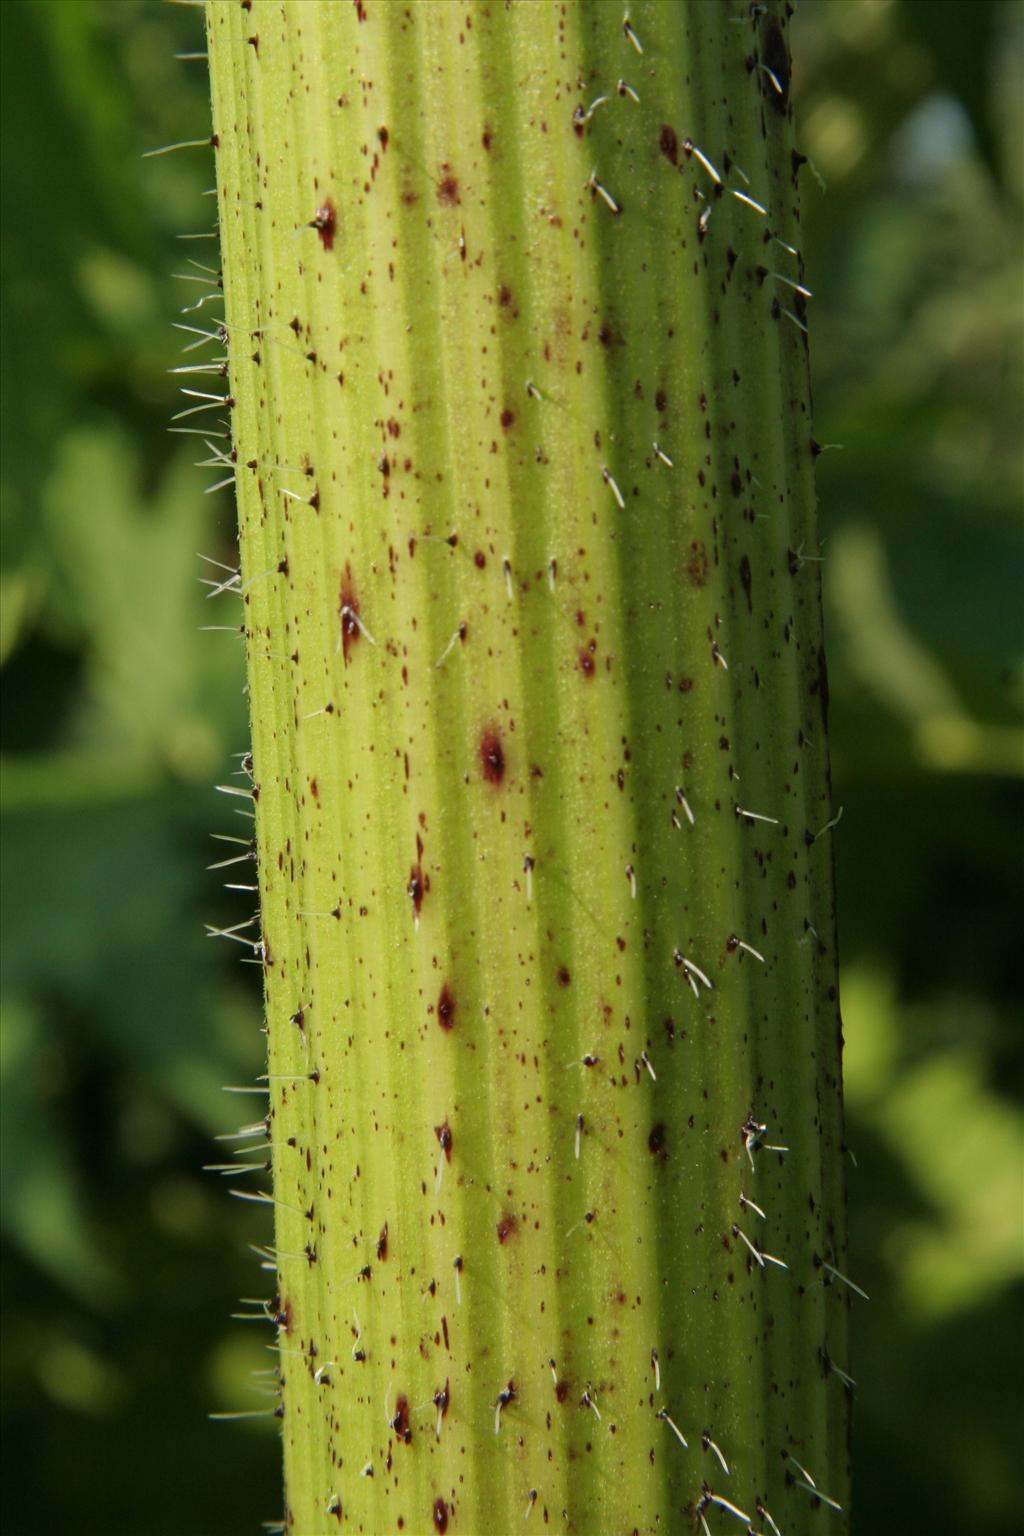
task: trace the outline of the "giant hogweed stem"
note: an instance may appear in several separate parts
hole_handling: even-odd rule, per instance
[[[818,566],[792,553],[815,545],[806,325],[784,9],[780,4],[461,0],[214,0],[207,5],[228,357],[242,568],[225,587],[244,603],[269,1058],[273,1191],[245,1192],[273,1203],[282,1410],[288,1531],[508,1532],[532,1524],[590,1535],[715,1528],[842,1532],[846,1497],[846,1287],[820,1283],[841,1273],[844,1225],[831,843],[812,832],[831,821]]]

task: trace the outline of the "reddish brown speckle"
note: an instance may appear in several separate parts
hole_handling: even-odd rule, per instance
[[[447,1163],[451,1162],[453,1138],[447,1118],[442,1124],[434,1127],[434,1133],[445,1156]]]
[[[424,879],[421,865],[418,863],[412,866],[407,890],[413,905],[414,916],[418,918],[421,910],[424,892]]]
[[[496,1230],[499,1244],[504,1244],[509,1237],[514,1233],[517,1227],[517,1219],[514,1214],[506,1213],[501,1218],[496,1225]]]
[[[485,151],[489,151],[491,147],[493,137],[492,132],[489,127],[486,126],[481,136],[481,142]]]
[[[411,1442],[412,1434],[409,1418],[409,1403],[406,1394],[400,1394],[397,1399],[395,1413],[391,1421],[391,1427],[402,1442],[407,1444]]]
[[[769,15],[761,17],[761,54],[763,62],[772,73],[773,80],[762,74],[760,80],[763,95],[768,98],[776,112],[784,117],[789,96],[791,64],[784,35],[777,19]]]
[[[569,1382],[563,1378],[559,1378],[554,1385],[554,1389],[557,1401],[562,1404],[566,1401],[569,1391]]]
[[[385,1221],[377,1240],[376,1249],[377,1259],[382,1262],[387,1259],[388,1251],[388,1223]]]
[[[486,565],[486,556],[482,550],[477,550],[474,554],[474,563],[477,568],[483,570]]]
[[[567,987],[571,984],[571,974],[568,968],[564,964],[559,966],[557,973],[557,979],[560,986]]]
[[[510,307],[512,300],[512,294],[510,288],[503,284],[499,289],[498,300],[500,307]]]
[[[328,198],[323,205],[317,209],[310,227],[316,229],[324,249],[330,251],[333,247],[336,226],[336,212],[332,201]]]
[[[690,545],[686,568],[688,577],[693,586],[700,588],[705,586],[708,578],[709,562],[707,551],[702,541],[695,540]]]
[[[455,175],[447,174],[437,184],[436,193],[438,202],[443,206],[454,206],[460,202],[460,194],[459,183]]]
[[[507,431],[515,422],[515,413],[507,407],[501,411],[500,422],[503,430]]]
[[[743,554],[740,561],[739,572],[747,603],[748,611],[752,613],[752,574],[750,561],[747,555]]]
[[[448,1507],[444,1499],[439,1496],[435,1499],[433,1506],[433,1523],[436,1530],[442,1533],[447,1532],[449,1521],[449,1512]]]
[[[659,149],[673,165],[678,165],[678,138],[675,130],[670,124],[666,124],[661,127],[659,138]]]
[[[443,983],[437,1004],[437,1014],[439,1023],[444,1030],[451,1030],[454,1026],[456,1005],[454,995],[448,983]]]
[[[667,395],[663,389],[659,389],[656,393],[655,398],[655,408],[660,413],[664,413],[667,405]]]
[[[666,1125],[662,1122],[658,1122],[652,1128],[648,1137],[648,1147],[652,1154],[661,1157],[665,1156],[666,1134]]]
[[[378,140],[383,150],[387,149],[389,142],[389,129],[383,125],[378,128],[377,134]]]
[[[595,662],[593,652],[594,647],[592,642],[586,647],[580,647],[578,654],[578,666],[586,678],[592,678],[595,672]]]
[[[344,665],[348,665],[351,647],[359,641],[361,632],[358,621],[359,605],[355,590],[350,567],[347,563],[340,584],[339,613]]]
[[[501,739],[496,729],[487,729],[482,735],[479,748],[481,769],[483,776],[488,782],[496,785],[502,782],[505,771],[505,758]]]

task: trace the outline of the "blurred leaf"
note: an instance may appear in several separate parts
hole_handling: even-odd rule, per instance
[[[969,994],[930,1005],[928,1012],[897,1010],[892,987],[879,973],[851,967],[844,980],[844,1013],[848,1042],[845,1061],[847,1098],[852,1114],[880,1135],[922,1198],[917,1214],[894,1223],[887,1240],[910,1309],[924,1321],[975,1306],[1015,1280],[1024,1280],[1024,1245],[1021,1241],[1021,1213],[1024,1200],[1024,1118],[984,1082],[982,1048],[992,1033],[984,1018],[975,1022],[971,1047],[964,1043],[963,1018],[979,1008]]]
[[[1003,0],[944,0],[947,12],[943,25],[936,27],[928,9],[915,0],[900,0],[901,25],[930,54],[935,81],[960,100],[969,116],[981,153],[995,176],[1001,174],[999,131],[992,118],[989,74],[1003,27],[1007,8]],[[978,69],[977,60],[983,60],[989,69]]]
[[[179,458],[147,507],[141,506],[135,454],[119,432],[94,430],[65,437],[44,494],[45,516],[60,586],[48,611],[50,625],[61,624],[65,640],[89,637],[89,697],[77,723],[77,732],[85,741],[121,742],[130,754],[151,757],[193,777],[211,776],[220,760],[218,742],[196,697],[196,680],[217,661],[216,642],[221,642],[220,659],[241,670],[241,648],[225,649],[231,638],[200,636],[199,623],[238,620],[237,605],[218,616],[201,600],[196,552],[205,543],[207,510],[198,494],[195,472]]]
[[[60,1283],[94,1304],[109,1305],[116,1297],[118,1287],[115,1269],[100,1250],[84,1212],[82,1193],[61,1121],[56,1113],[59,1103],[51,1078],[60,1072],[59,1057],[39,1048],[39,1020],[25,1000],[7,993],[4,998],[0,1058],[0,1093],[3,1109],[0,1126],[5,1186],[2,1219],[4,1229],[42,1269],[50,1271]]]

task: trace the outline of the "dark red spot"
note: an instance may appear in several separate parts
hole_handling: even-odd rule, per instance
[[[387,1259],[388,1249],[388,1224],[386,1221],[381,1230],[377,1240],[376,1249],[377,1259],[382,1262]]]
[[[503,429],[507,431],[515,421],[515,413],[507,407],[501,411],[500,422]]]
[[[400,1440],[407,1444],[411,1442],[412,1434],[409,1417],[409,1402],[405,1394],[400,1394],[397,1399],[395,1413],[391,1421],[391,1426]]]
[[[500,307],[510,307],[512,300],[512,294],[510,288],[503,284],[499,290],[498,299]]]
[[[676,130],[670,124],[666,124],[661,127],[659,138],[659,149],[673,165],[678,165],[678,152],[679,148]]]
[[[747,554],[743,554],[740,561],[739,571],[741,583],[745,592],[748,609],[752,614],[752,574],[750,561]]]
[[[762,92],[780,115],[784,115],[789,97],[791,71],[789,54],[785,38],[778,21],[772,16],[764,14],[760,20],[762,64],[771,72],[771,77],[762,72],[761,78]]]
[[[664,1155],[666,1140],[666,1125],[662,1122],[658,1122],[652,1128],[648,1137],[648,1147],[652,1154],[659,1157]]]
[[[433,1523],[436,1530],[442,1533],[447,1531],[449,1522],[449,1512],[448,1507],[444,1499],[439,1496],[435,1499],[433,1506]]]
[[[482,735],[479,748],[481,768],[484,777],[489,783],[498,784],[502,782],[505,771],[505,758],[500,736],[496,730],[490,728]]]
[[[655,404],[656,410],[660,413],[664,413],[667,405],[667,395],[663,389],[659,389],[656,393],[655,398]]]
[[[318,800],[318,782],[315,777],[310,780],[310,791],[313,798]]]
[[[443,206],[454,206],[460,202],[459,182],[454,175],[446,174],[439,182],[436,189],[437,200]]]
[[[377,136],[383,150],[387,149],[389,142],[389,129],[383,125],[378,128]]]
[[[366,12],[363,0],[353,0],[354,7],[356,11],[357,18],[360,23],[366,22]]]
[[[478,569],[484,569],[486,565],[486,557],[483,551],[477,550],[474,555],[474,563]]]
[[[434,1127],[434,1132],[445,1155],[446,1161],[450,1164],[453,1138],[447,1118],[442,1124]]]
[[[560,1378],[554,1383],[554,1389],[557,1401],[561,1403],[566,1401],[569,1391],[569,1384],[567,1380]]]
[[[424,881],[421,864],[412,865],[407,890],[413,905],[414,914],[417,918],[421,910],[424,892]]]
[[[346,563],[340,586],[339,613],[343,655],[343,662],[347,667],[351,647],[357,643],[362,636],[358,620],[359,604],[355,590],[350,566]]]
[[[253,47],[257,55],[259,51],[259,37],[258,33],[254,33],[246,38],[246,42]]]
[[[481,142],[485,151],[489,151],[492,143],[492,131],[486,126],[481,136]]]
[[[705,586],[708,579],[709,561],[706,549],[702,541],[696,540],[691,543],[686,566],[687,575],[692,585],[701,588]]]
[[[578,655],[578,666],[586,678],[592,678],[595,672],[595,663],[593,653],[594,646],[592,641],[589,646],[580,648]]]
[[[514,1233],[517,1227],[517,1219],[514,1214],[505,1213],[496,1225],[496,1230],[499,1244],[504,1244],[509,1237]]]
[[[571,983],[571,974],[568,968],[564,964],[559,967],[557,974],[558,984],[563,987],[568,987]]]
[[[333,247],[334,238],[336,227],[336,211],[331,200],[327,199],[323,205],[318,208],[311,223],[311,227],[317,230],[324,249],[330,251]]]
[[[444,983],[438,998],[437,1009],[438,1023],[447,1031],[454,1027],[456,1006],[454,996],[448,984]]]

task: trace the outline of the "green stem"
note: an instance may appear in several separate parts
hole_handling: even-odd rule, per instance
[[[814,520],[804,300],[782,11],[776,4],[600,4],[212,0],[208,13],[252,719],[267,1011],[286,1491],[291,1530],[516,1531],[525,1520],[581,1533],[717,1529],[845,1530],[847,1457],[846,1324],[850,1294],[821,1262],[842,1270],[844,1220],[832,872],[825,703]]]

